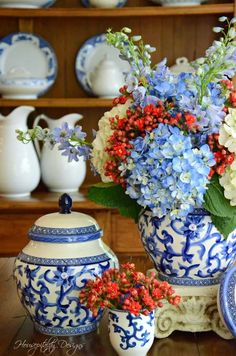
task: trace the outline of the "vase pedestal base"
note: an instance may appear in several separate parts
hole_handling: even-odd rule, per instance
[[[177,294],[181,296],[182,300],[179,306],[174,306],[166,302],[163,303],[163,307],[156,310],[155,319],[155,338],[164,338],[169,336],[174,330],[193,332],[213,331],[224,339],[233,339],[232,335],[225,326],[221,320],[218,310],[217,303],[217,293],[219,285],[196,287],[173,285],[173,288]]]

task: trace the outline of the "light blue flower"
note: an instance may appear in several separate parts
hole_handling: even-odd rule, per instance
[[[83,141],[85,139],[87,135],[86,133],[82,131],[82,127],[80,126],[76,126],[73,131],[74,134],[76,138]]]
[[[66,142],[70,137],[73,131],[74,130],[70,129],[67,122],[63,123],[61,128],[59,127],[53,129],[52,133],[53,139],[56,141],[54,142],[61,143]]]
[[[126,193],[133,199],[137,200],[139,205],[150,208],[155,216],[161,217],[169,213],[172,218],[185,216],[194,209],[195,205],[201,205],[203,201],[203,197],[207,187],[210,169],[215,163],[214,157],[206,143],[199,148],[193,147],[189,136],[184,135],[179,128],[163,124],[158,124],[160,125],[144,138],[140,137],[132,141],[133,146],[130,157],[127,158],[127,163],[119,167],[125,177],[126,183]],[[130,165],[133,170],[128,170]]]

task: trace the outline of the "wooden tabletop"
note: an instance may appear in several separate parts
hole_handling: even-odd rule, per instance
[[[97,356],[115,356],[116,352],[112,348],[110,344],[107,329],[107,319],[104,317],[97,332],[86,334],[81,336],[67,337],[52,337],[41,334],[35,331],[32,322],[26,315],[24,308],[22,307],[17,295],[15,283],[13,279],[12,274],[14,258],[0,258],[0,356],[16,356],[14,355],[37,356],[49,355],[56,356]],[[169,337],[164,339],[156,340],[147,356],[236,356],[236,340],[224,340],[212,332],[197,333],[175,332]]]

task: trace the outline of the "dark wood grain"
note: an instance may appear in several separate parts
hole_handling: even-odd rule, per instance
[[[234,5],[232,4],[210,4],[198,6],[174,7],[169,7],[167,8],[155,6],[137,7],[126,7],[118,9],[98,9],[90,8],[92,9],[84,8],[60,8],[54,7],[47,9],[28,10],[22,9],[0,9],[0,16],[3,17],[87,17],[85,18],[94,17],[123,17],[150,16],[164,16],[175,15],[173,16],[182,15],[182,16],[186,15],[199,14],[197,15],[210,14],[233,13],[234,9]]]
[[[17,295],[15,282],[13,279],[13,270],[14,258],[5,259],[0,259],[0,317],[0,355],[4,354],[7,349],[11,343],[12,339],[17,332],[21,326],[26,317],[26,313],[19,300]]]
[[[17,295],[15,283],[13,279],[12,274],[14,258],[0,258],[0,313],[1,317],[0,328],[0,356],[26,356],[30,355],[39,356],[49,355],[56,356],[69,356],[73,355],[80,356],[113,356],[117,355],[110,345],[107,324],[107,315],[105,314],[97,331],[88,334],[68,337],[53,337],[41,334],[35,331],[32,322],[23,309]],[[172,335],[167,338],[154,341],[153,345],[147,356],[236,356],[236,340],[224,340],[212,332],[198,333],[179,332],[175,331]]]
[[[225,356],[235,356],[236,354],[236,341],[234,340],[224,340],[220,338],[215,334],[213,332],[210,332],[206,333],[200,333],[196,334],[196,342],[198,346],[199,352],[201,356],[216,356],[220,355]]]

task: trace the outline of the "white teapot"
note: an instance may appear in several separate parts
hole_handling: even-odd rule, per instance
[[[119,90],[124,84],[124,78],[123,74],[115,62],[110,59],[105,55],[95,68],[93,72],[89,73],[87,77],[88,84],[89,84],[94,94],[99,97],[106,98],[113,98],[119,95]]]
[[[180,57],[176,59],[176,64],[170,67],[170,70],[172,73],[177,75],[183,72],[188,73],[193,73],[194,71],[194,69],[190,64],[187,58],[185,57]]]

